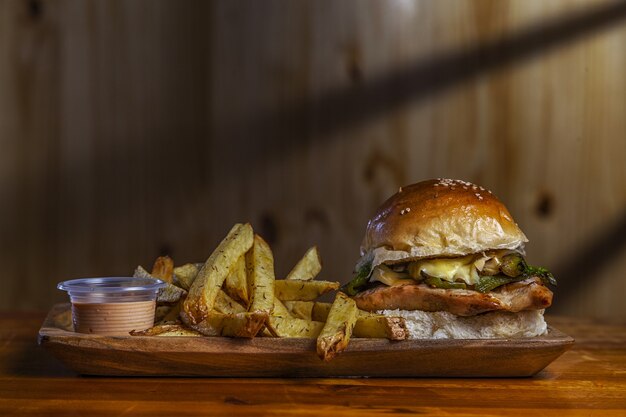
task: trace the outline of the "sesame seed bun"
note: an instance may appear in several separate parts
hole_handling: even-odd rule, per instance
[[[444,179],[433,179],[400,188],[398,192],[383,203],[374,216],[368,223],[365,236],[361,248],[362,255],[374,252],[374,264],[403,262],[407,260],[443,256],[460,256],[492,249],[507,249],[523,251],[523,246],[528,240],[513,219],[506,207],[489,191],[479,186],[465,181]]]

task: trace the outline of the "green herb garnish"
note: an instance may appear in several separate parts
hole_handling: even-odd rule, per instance
[[[535,276],[539,277],[545,285],[551,284],[549,285],[557,286],[557,281],[554,276],[547,268],[541,267],[537,267],[529,265],[524,262],[525,266],[524,274],[526,277]]]
[[[482,293],[488,292],[503,285],[533,277],[539,277],[545,285],[552,285],[556,286],[557,282],[552,273],[546,268],[528,265],[522,256],[518,254],[512,254],[503,257],[500,269],[503,274],[491,276],[481,276],[479,282],[475,285],[474,289]]]
[[[496,275],[494,276],[482,276],[479,281],[474,287],[475,290],[482,293],[486,293],[500,286],[525,279],[524,277],[518,278],[509,277],[502,275]]]
[[[554,276],[547,268],[541,267],[530,266],[520,254],[512,254],[504,257],[502,261],[501,268],[502,273],[510,277],[516,277],[523,276],[524,278],[535,277],[539,277],[545,285],[549,285],[548,284],[556,286],[557,282]]]
[[[440,278],[423,274],[424,278],[423,282],[432,287],[443,289],[466,289],[467,287],[465,283],[459,282],[451,282],[440,279]]]
[[[350,296],[354,296],[368,283],[371,272],[372,266],[372,261],[365,263],[358,268],[354,277],[348,283],[341,287],[341,291]]]

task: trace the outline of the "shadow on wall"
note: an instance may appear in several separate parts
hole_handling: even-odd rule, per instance
[[[558,297],[565,301],[573,296],[582,288],[588,285],[590,277],[596,274],[617,257],[626,245],[626,211],[618,220],[601,231],[596,237],[580,247],[576,252],[566,255],[566,259],[561,260],[553,270],[556,279],[568,284],[557,287]],[[565,305],[567,302],[557,303],[551,307],[555,312],[559,312],[559,305]]]
[[[485,73],[501,70],[550,51],[558,47],[562,47],[602,30],[608,29],[626,20],[626,2],[614,2],[532,25],[502,38],[476,45],[475,47],[449,51],[425,58],[407,67],[364,82],[357,76],[358,85],[324,95],[293,103],[282,112],[258,115],[243,123],[236,121],[218,126],[217,135],[227,137],[244,137],[252,132],[263,134],[255,142],[252,154],[263,150],[263,154],[282,156],[289,150],[283,140],[277,140],[276,126],[296,126],[301,130],[297,132],[301,137],[303,133],[314,134],[316,138],[327,138],[333,133],[383,115],[406,104],[418,102],[459,84],[470,81]],[[287,144],[294,148],[299,142],[292,141]]]
[[[256,158],[256,163],[269,163],[269,158],[281,159],[301,143],[297,141],[286,141],[276,131],[277,127],[286,125],[293,129],[299,129],[297,136],[314,135],[316,139],[329,139],[332,134],[389,112],[404,105],[418,102],[486,73],[502,70],[553,50],[623,23],[626,19],[626,2],[613,2],[594,7],[575,13],[535,24],[502,38],[481,44],[469,49],[448,51],[425,59],[405,68],[364,82],[358,77],[358,85],[305,101],[294,103],[283,112],[257,115],[246,123],[224,124],[217,126],[215,133],[221,137],[237,138],[243,141],[254,131],[258,140],[248,145],[250,154],[264,154],[267,158],[262,162]],[[626,243],[626,212],[623,217],[581,248],[577,253],[570,255],[554,268],[555,276],[568,284],[558,288],[559,297],[569,298],[584,285],[586,277],[611,262]],[[549,202],[540,204],[539,211],[548,210]]]
[[[241,164],[242,169],[228,171],[228,179],[237,182],[237,175],[245,177],[266,166],[283,159],[303,142],[285,138],[315,136],[316,140],[331,138],[331,134],[383,115],[406,104],[418,102],[457,85],[471,80],[483,74],[503,69],[614,26],[626,19],[626,2],[611,2],[575,13],[535,24],[503,38],[477,45],[473,48],[443,52],[416,62],[412,65],[371,80],[361,81],[356,85],[318,97],[311,97],[293,103],[282,110],[261,114],[249,115],[247,120],[216,121],[214,126],[207,126],[206,121],[193,121],[202,124],[201,132],[208,135],[210,141],[214,138],[227,138],[230,145],[235,149],[245,149],[250,163]],[[173,143],[168,135],[154,135],[152,145],[155,149],[163,149],[165,154],[174,146],[178,149],[199,150],[188,153],[199,157],[192,165],[202,165],[201,157],[206,151],[206,146],[199,145],[197,135],[180,132]],[[133,142],[126,148],[124,153],[99,153],[100,166],[112,166],[120,159],[126,161],[144,152],[142,142]],[[83,166],[79,159],[68,170],[75,178],[91,170],[92,166]],[[209,107],[205,98],[196,97],[196,106]],[[203,43],[200,54],[210,54],[210,46]],[[198,114],[208,114],[210,109],[206,109]]]
[[[328,139],[334,133],[380,116],[409,103],[416,103],[486,73],[501,70],[617,25],[626,20],[626,2],[611,2],[598,6],[590,7],[583,11],[538,23],[499,39],[477,45],[469,49],[447,51],[418,61],[402,69],[394,71],[375,79],[364,80],[355,75],[356,84],[345,89],[293,103],[280,111],[250,116],[250,120],[238,120],[209,127],[202,125],[199,131],[212,137],[227,138],[236,147],[246,144],[248,159],[241,170],[229,171],[224,180],[238,183],[238,176],[247,176],[286,157],[304,142],[287,139],[295,136]],[[569,282],[562,295],[566,298],[582,285],[584,276],[613,259],[626,241],[626,215],[619,222],[561,264],[555,270],[556,275]],[[166,152],[174,146],[181,149],[187,149],[197,158],[190,163],[198,172],[190,171],[195,175],[205,175],[201,168],[206,149],[194,135],[197,131],[178,135],[175,146],[167,135],[156,135],[152,146]],[[100,166],[121,166],[136,155],[141,155],[143,143],[134,141],[135,148],[130,147],[123,152],[102,154],[98,157]],[[78,160],[68,168],[68,176],[78,178],[93,169]],[[108,222],[125,215],[124,207],[119,206],[106,213]],[[148,196],[156,200],[144,202],[148,206],[161,203],[161,196],[157,193]],[[204,96],[197,96],[198,107],[209,107]],[[204,45],[200,53],[210,55],[210,45]],[[203,109],[197,114],[208,114],[210,109]],[[207,123],[198,117],[193,123]],[[9,189],[9,197],[18,194]],[[255,142],[248,141],[253,133]],[[43,13],[38,9],[35,14]]]

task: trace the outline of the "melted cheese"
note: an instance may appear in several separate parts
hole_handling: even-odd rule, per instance
[[[473,285],[478,282],[479,277],[475,264],[475,256],[465,256],[467,257],[455,258],[426,259],[414,262],[409,265],[409,271],[412,277],[416,278],[420,278],[422,273],[432,277],[436,277],[449,282],[462,281],[469,285]]]
[[[479,279],[479,274],[490,260],[494,260],[498,266],[502,257],[513,251],[505,250],[492,251],[455,258],[446,258],[424,259],[408,263],[408,273],[392,271],[388,266],[382,264],[375,267],[372,272],[372,281],[378,281],[390,286],[401,285],[406,283],[408,279],[422,280],[423,274],[432,277],[436,277],[449,282],[463,282],[469,285],[474,285],[478,283]]]
[[[372,272],[371,280],[381,282],[389,286],[393,286],[400,285],[404,284],[408,282],[414,282],[407,273],[395,272],[385,265],[377,265]]]

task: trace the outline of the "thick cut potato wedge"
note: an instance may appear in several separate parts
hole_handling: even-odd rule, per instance
[[[160,289],[157,295],[157,303],[175,304],[188,293],[186,291],[172,284],[167,283],[166,287]],[[149,273],[142,267],[138,266],[134,272],[133,277],[139,278],[158,279]]]
[[[269,323],[270,332],[274,335],[279,337],[300,338],[316,338],[320,333],[325,323],[315,321],[299,319],[290,317],[270,316]]]
[[[312,320],[312,310],[316,302],[310,301],[284,301],[283,304],[289,311],[293,317],[302,319],[307,320]],[[320,321],[326,321],[325,320],[317,320]]]
[[[400,317],[390,317],[379,315],[365,315],[358,317],[353,330],[352,336],[356,338],[386,338],[392,340],[404,340],[408,337],[408,333],[405,320]]]
[[[254,234],[254,242],[251,249],[246,255],[246,262],[250,302],[249,311],[257,313],[264,313],[268,315],[272,312],[274,305],[274,282],[275,280],[273,255],[269,246],[260,236]]]
[[[390,317],[359,310],[357,320],[353,332],[353,337],[364,338],[386,338],[392,340],[403,340],[407,338],[406,321],[400,317]],[[328,303],[321,302],[287,301],[285,303],[295,317],[322,322],[326,321],[332,305]]]
[[[152,276],[165,282],[172,284],[173,282],[173,272],[174,264],[172,259],[168,256],[161,256],[156,259],[153,266],[151,273]]]
[[[286,318],[293,317],[293,316],[287,308],[280,300],[275,297],[274,298],[274,303],[273,310],[271,315],[276,316],[283,317],[288,317]]]
[[[253,239],[253,231],[250,224],[236,224],[207,260],[194,280],[184,304],[183,309],[191,324],[197,324],[205,320],[214,307],[217,295],[223,283],[236,261],[252,247]]]
[[[308,318],[300,316],[308,316],[310,320],[321,321],[325,321],[332,305],[331,303],[315,301],[316,302],[304,301],[285,301],[284,304],[294,316],[301,318]],[[359,317],[366,317],[374,315],[376,316],[380,316],[364,310],[359,310]]]
[[[318,275],[322,268],[321,261],[317,247],[314,246],[307,250],[304,256],[300,259],[286,277],[287,280],[302,280],[306,281],[311,280]]]
[[[155,310],[155,316],[154,321],[155,325],[164,324],[163,322],[164,318],[168,315],[173,307],[174,306],[168,305],[163,305],[161,306],[157,306]]]
[[[321,321],[325,322],[326,321],[332,305],[331,303],[321,302],[315,302],[312,308],[311,313],[311,319],[314,320]]]
[[[214,307],[216,311],[226,314],[231,314],[242,313],[246,311],[246,310],[242,305],[238,303],[229,296],[222,290],[220,290],[217,295]]]
[[[203,264],[193,263],[189,263],[184,265],[177,267],[173,269],[174,279],[174,284],[186,290],[189,290],[199,271],[202,268]]]
[[[327,321],[317,339],[317,353],[320,358],[325,361],[330,361],[338,353],[342,352],[347,347],[359,313],[355,301],[339,291],[336,296],[328,315]]]
[[[230,337],[253,338],[263,329],[270,316],[266,313],[252,313],[248,312],[231,314],[226,314],[215,311],[209,312],[204,320],[196,324],[192,324],[187,313],[183,311],[181,314],[182,321],[195,330],[207,336],[225,336]]]
[[[339,282],[318,281],[286,280],[275,280],[275,295],[282,301],[312,301],[316,299],[320,296],[326,293],[339,288]]]
[[[162,319],[160,324],[174,324],[178,322],[179,324],[180,320],[179,315],[182,308],[183,302],[181,299],[178,303],[170,307],[169,311],[166,313]]]
[[[238,260],[224,282],[224,289],[228,295],[246,306],[249,304],[249,300],[247,284],[246,265],[245,255],[242,255]]]
[[[166,337],[177,336],[198,337],[203,335],[196,331],[182,326],[178,324],[160,324],[162,325],[157,325],[149,329],[142,331],[133,331],[129,333],[133,336],[157,336]]]
[[[293,315],[299,318],[317,321],[325,322],[332,305],[332,303],[312,301],[285,301],[284,303]]]

